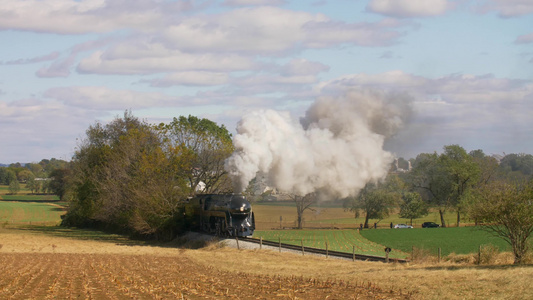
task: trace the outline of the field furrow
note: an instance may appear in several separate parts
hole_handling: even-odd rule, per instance
[[[184,257],[140,256],[114,254],[106,255],[41,253],[18,253],[14,254],[0,253],[0,261],[5,271],[0,278],[0,299],[172,299],[218,299],[222,298],[241,299],[299,298],[304,299],[323,299],[335,293],[336,298],[352,298],[359,295],[360,299],[372,298],[376,292],[388,296],[385,298],[402,299],[400,296],[334,281],[328,282],[296,277],[266,276],[227,272],[208,266],[199,265]]]

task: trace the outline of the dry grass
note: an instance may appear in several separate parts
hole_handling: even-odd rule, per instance
[[[198,263],[197,259],[204,255],[229,251],[210,242],[206,243],[206,250],[186,250],[173,247],[159,247],[117,244],[101,241],[78,240],[61,237],[39,235],[25,231],[2,229],[0,233],[0,239],[4,246],[0,251],[0,299],[68,299],[72,298],[93,299],[407,299],[408,295],[402,295],[395,291],[383,290],[369,282],[363,285],[337,280],[322,280],[299,275],[258,274],[242,271],[230,271],[213,264]],[[234,250],[230,256],[237,257],[248,254]]]
[[[438,263],[433,262],[410,264],[387,264],[371,262],[353,262],[297,255],[263,251],[241,251],[239,255],[235,255],[235,249],[223,249],[216,251],[206,251],[186,252],[187,255],[203,265],[215,264],[219,267],[230,272],[250,272],[254,274],[278,274],[284,276],[299,276],[303,275],[322,280],[340,280],[355,283],[362,285],[370,283],[384,290],[393,290],[397,292],[408,293],[415,299],[533,299],[533,292],[530,288],[530,279],[533,275],[533,266],[514,266],[510,265],[480,266],[470,264],[446,262]]]
[[[256,225],[258,230],[267,230],[280,228],[280,217],[282,217],[281,227],[296,227],[297,214],[295,207],[287,206],[254,205],[254,209],[256,220]],[[351,222],[345,224],[338,222],[330,222],[322,223],[319,221],[347,218],[353,218],[355,213],[346,211],[342,208],[317,208],[312,210],[306,210],[303,215],[305,227],[308,228],[336,227],[343,228],[349,227],[354,228],[356,223],[355,219]]]
[[[530,280],[533,276],[533,266],[491,265],[478,266],[472,263],[471,258],[458,258],[440,263],[429,261],[403,265],[359,261],[355,262],[263,250],[235,250],[208,243],[207,247],[195,250],[172,247],[158,247],[98,241],[70,239],[5,228],[0,230],[0,299],[86,298],[105,299],[145,298],[210,299],[229,298],[252,299],[351,299],[503,299],[533,299],[533,291],[530,287]],[[492,259],[497,262],[503,254],[496,254]]]

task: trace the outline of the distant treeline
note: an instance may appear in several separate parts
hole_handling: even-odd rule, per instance
[[[65,170],[69,169],[69,163],[66,161],[53,158],[51,159],[44,159],[37,163],[28,163],[24,164],[18,163],[14,163],[4,167],[0,167],[0,184],[9,186],[9,192],[13,194],[17,194],[21,188],[20,184],[26,184],[26,188],[30,190],[33,193],[47,193],[60,194],[57,183],[54,179],[57,175]]]

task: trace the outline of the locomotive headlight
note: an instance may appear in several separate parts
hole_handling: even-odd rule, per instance
[[[243,212],[244,212],[244,207],[240,207],[240,211]]]

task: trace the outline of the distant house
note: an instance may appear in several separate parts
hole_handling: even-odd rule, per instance
[[[36,178],[33,180],[38,181],[49,181],[53,179],[49,178]]]

